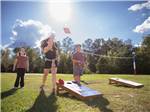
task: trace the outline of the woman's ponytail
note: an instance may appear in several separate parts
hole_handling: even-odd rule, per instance
[[[48,39],[44,39],[46,40],[42,40],[41,43],[41,48],[43,51],[44,47],[45,47],[49,44],[47,44]]]

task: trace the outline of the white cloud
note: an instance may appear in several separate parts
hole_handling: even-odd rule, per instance
[[[16,47],[27,46],[34,47],[38,46],[38,45],[42,39],[46,38],[51,32],[52,31],[50,26],[49,25],[45,25],[39,21],[31,20],[24,21],[19,19],[18,18],[13,26],[12,31],[12,36],[10,37],[11,41],[9,44],[9,47]]]
[[[149,30],[150,30],[150,16],[140,25],[136,26],[136,28],[132,30],[135,32],[138,33],[143,33]]]
[[[133,32],[139,33],[143,33],[149,30],[150,30],[150,16],[141,24],[136,26],[133,30]],[[132,5],[132,6],[128,8],[128,10],[133,11],[138,11],[144,9],[144,8],[150,10],[150,1],[147,1],[147,2],[139,4]],[[146,15],[146,13],[142,13],[142,16],[145,17]]]
[[[132,5],[129,9],[128,7],[128,10],[133,11],[137,11],[143,9],[143,8],[150,9],[150,1],[147,1],[147,2],[139,4]]]
[[[17,32],[12,30],[13,35],[16,36],[17,36]]]

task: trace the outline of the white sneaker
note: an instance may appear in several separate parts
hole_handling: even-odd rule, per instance
[[[18,89],[18,87],[14,87],[13,89]]]

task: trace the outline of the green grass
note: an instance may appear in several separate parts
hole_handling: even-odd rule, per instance
[[[130,75],[115,75],[99,74],[85,75],[81,78],[86,81],[91,80],[96,80],[100,81],[99,83],[86,85],[87,86],[103,93],[103,97],[102,97],[87,101],[82,101],[71,96],[67,94],[62,94],[58,96],[53,96],[49,93],[51,93],[51,78],[49,74],[49,76],[44,91],[40,91],[39,87],[41,83],[42,76],[38,75],[33,75],[35,74],[25,76],[25,86],[23,89],[13,90],[12,88],[14,84],[15,78],[15,74],[9,73],[2,73],[1,78],[1,108],[2,112],[150,112],[150,76],[146,75],[136,75],[138,76]],[[108,84],[108,78],[112,78],[110,77],[118,77],[131,80],[134,81],[144,84],[144,86],[145,87],[136,89],[127,87],[111,85]],[[65,80],[72,80],[72,75],[67,74],[67,75],[60,74],[56,76],[58,79],[61,78]]]

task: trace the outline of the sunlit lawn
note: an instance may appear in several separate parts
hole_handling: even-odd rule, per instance
[[[112,75],[102,74],[104,75],[99,74],[85,75],[81,78],[85,81],[90,81],[95,80],[100,82],[97,82],[99,83],[86,85],[87,86],[91,88],[101,92],[104,94],[103,97],[100,97],[92,100],[86,101],[82,101],[74,97],[67,94],[63,94],[58,96],[51,95],[51,78],[49,75],[44,91],[40,91],[39,87],[41,83],[42,76],[40,75],[30,74],[32,75],[26,75],[25,80],[25,87],[22,89],[14,90],[12,89],[14,84],[15,78],[15,74],[11,73],[2,73],[1,78],[1,106],[2,112],[150,112],[150,76],[146,75],[137,75],[139,76],[131,75]],[[136,89],[127,87],[111,85],[108,84],[108,79],[112,77],[118,77],[131,80],[134,81],[144,84],[144,86],[145,87]],[[62,74],[58,74],[58,79],[60,78],[66,80],[72,80],[72,75],[68,74],[66,75]]]

